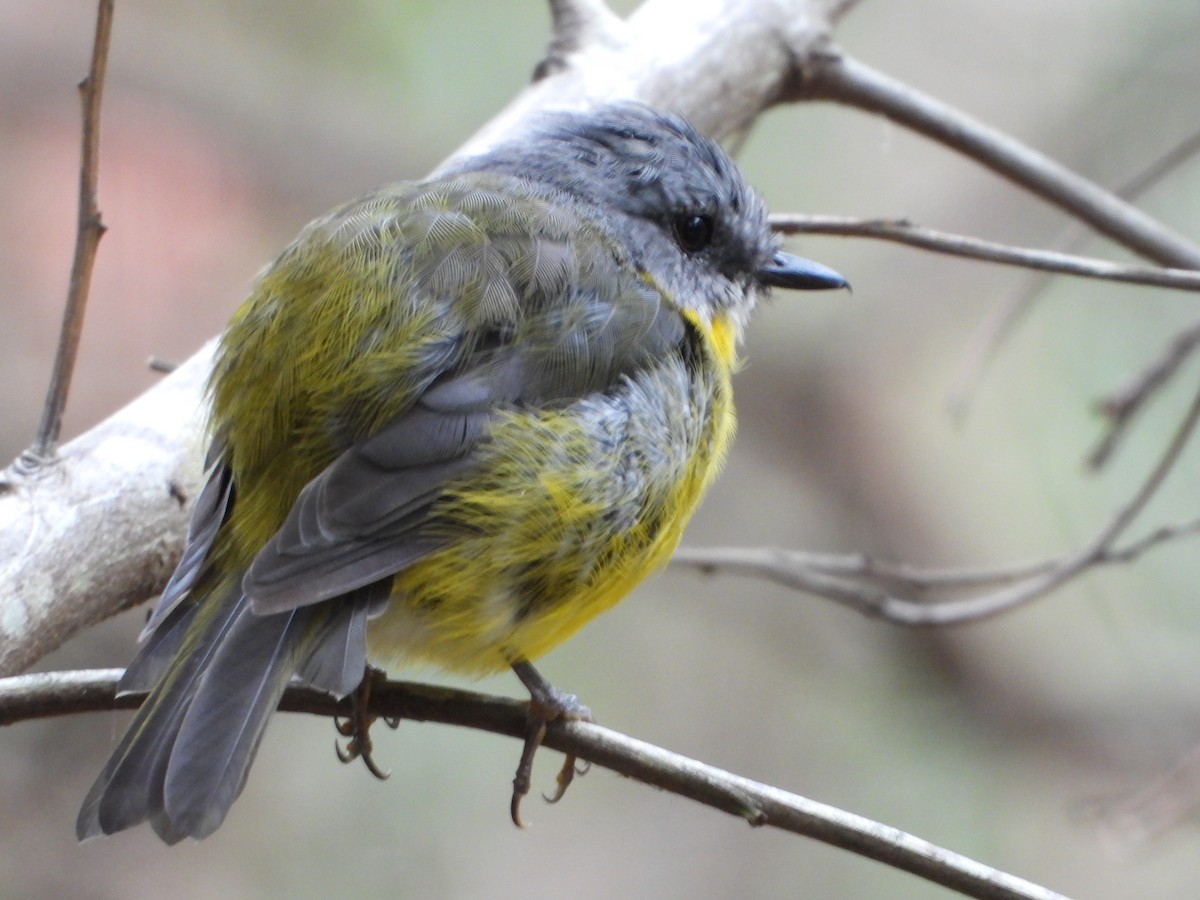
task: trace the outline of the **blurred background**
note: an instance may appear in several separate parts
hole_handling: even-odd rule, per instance
[[[1193,897],[1200,878],[1196,818],[1188,812],[1164,831],[1120,812],[1200,745],[1198,552],[1185,540],[1129,566],[1106,570],[1000,620],[943,631],[909,632],[762,582],[670,569],[540,664],[553,683],[579,693],[604,724],[739,773],[860,813],[1080,898]],[[731,461],[687,535],[690,545],[768,544],[943,565],[1001,563],[1061,553],[1087,540],[1151,467],[1196,386],[1196,363],[1153,405],[1107,471],[1093,478],[1081,463],[1103,430],[1093,402],[1149,362],[1198,311],[1195,296],[1062,279],[1051,282],[987,375],[963,424],[950,419],[946,403],[980,322],[1027,285],[1027,274],[854,240],[808,238],[800,250],[849,276],[854,295],[782,297],[757,316],[737,384],[741,426]],[[391,179],[422,176],[521,88],[544,47],[549,18],[542,2],[379,2],[122,0],[118,5],[102,128],[100,200],[106,225],[66,429],[76,435],[155,382],[146,359],[182,360],[222,327],[259,269],[315,214]],[[595,769],[555,808],[528,800],[526,832],[511,827],[506,809],[518,744],[470,731],[410,723],[373,734],[390,782],[336,763],[329,721],[281,715],[269,730],[245,794],[220,832],[204,842],[166,849],[145,829],[79,847],[72,836],[76,808],[127,719],[109,714],[18,725],[0,731],[0,891],[6,898],[277,897],[936,897],[948,892],[821,844],[766,831]],[[1195,129],[1200,9],[1192,0],[992,3],[864,2],[837,32],[849,52],[1006,130],[1104,185],[1119,185]],[[32,438],[53,352],[74,235],[79,123],[75,84],[87,70],[95,3],[0,0],[0,418],[0,455],[12,459]],[[775,210],[909,217],[929,226],[1037,247],[1061,236],[1063,216],[974,166],[881,120],[828,105],[778,109],[763,119],[742,152],[744,167]],[[119,666],[129,660],[145,613],[136,610],[70,642],[41,668]],[[1188,164],[1145,196],[1141,205],[1183,233],[1200,235],[1200,165]],[[1196,514],[1198,448],[1192,448],[1144,520],[1144,528]],[[543,753],[534,785],[549,789],[559,758]],[[523,696],[513,677],[480,682],[479,689]],[[1127,259],[1099,239],[1086,252]]]

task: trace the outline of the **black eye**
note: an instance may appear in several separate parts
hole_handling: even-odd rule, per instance
[[[713,219],[709,216],[690,213],[684,213],[675,217],[673,224],[677,241],[680,247],[687,253],[696,253],[708,246],[712,239],[714,227]]]

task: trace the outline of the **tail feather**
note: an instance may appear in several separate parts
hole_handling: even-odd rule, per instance
[[[318,673],[320,686],[353,689],[365,670],[365,623],[380,598],[365,590],[343,600],[267,616],[255,615],[240,589],[231,590],[223,600],[212,596],[197,608],[178,607],[156,630],[132,667],[129,689],[137,689],[161,668],[163,656],[178,644],[178,651],[88,794],[76,824],[80,840],[124,830],[147,820],[162,840],[171,845],[186,837],[203,838],[218,828],[241,791],[265,729],[291,677],[298,672]]]
[[[200,839],[216,830],[243,789],[249,769],[269,720],[294,672],[303,649],[309,610],[300,610],[261,618],[250,613],[240,616],[213,659],[175,737],[163,784],[165,814],[174,829]]]
[[[355,591],[342,602],[341,608],[319,625],[320,633],[314,636],[314,650],[297,673],[298,681],[338,697],[345,697],[359,685],[366,668],[366,631],[368,619],[382,611],[390,594],[392,581],[390,577]]]
[[[145,637],[137,655],[127,668],[120,681],[119,689],[120,693],[141,692],[151,692],[164,678],[174,663],[200,609],[199,605],[189,604],[176,607],[166,619],[158,624],[154,631]]]
[[[190,630],[187,650],[177,654],[172,664],[140,709],[86,797],[77,820],[76,832],[79,840],[120,831],[135,826],[162,807],[161,786],[174,741],[205,671],[222,640],[238,617],[245,614],[248,607],[246,600],[235,595],[231,601],[209,607],[215,611]],[[135,666],[152,647],[148,644],[135,662]],[[174,843],[160,830],[164,840]]]

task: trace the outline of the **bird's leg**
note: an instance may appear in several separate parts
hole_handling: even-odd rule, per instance
[[[513,782],[513,791],[510,809],[512,820],[517,827],[525,828],[520,816],[520,805],[523,798],[530,791],[533,759],[544,738],[548,723],[561,719],[592,722],[591,711],[579,702],[575,695],[563,693],[546,681],[528,661],[522,660],[512,664],[513,671],[529,691],[531,696],[527,718],[526,736],[522,754]],[[572,754],[568,754],[556,778],[557,786],[553,796],[543,795],[547,802],[557,802],[565,793],[576,774],[584,774],[587,767],[577,768],[577,758]]]
[[[361,759],[372,775],[381,780],[387,780],[391,774],[380,769],[373,759],[373,746],[370,736],[370,728],[377,717],[368,713],[371,692],[375,684],[386,680],[386,673],[382,670],[368,665],[359,686],[351,695],[352,710],[350,716],[344,719],[335,719],[335,726],[340,735],[349,739],[344,749],[335,741],[335,750],[340,761],[347,764],[355,759]],[[394,730],[399,724],[399,718],[385,718],[385,723]]]

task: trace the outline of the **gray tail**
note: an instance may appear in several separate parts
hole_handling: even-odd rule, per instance
[[[237,589],[222,600],[212,595],[201,604],[181,604],[157,627],[122,681],[123,690],[142,690],[148,681],[157,682],[85,799],[75,827],[80,840],[124,830],[147,820],[162,840],[171,845],[187,837],[204,838],[218,828],[241,791],[268,722],[292,676],[299,673],[305,682],[342,697],[357,687],[365,671],[366,618],[386,599],[386,585],[371,585],[339,600],[265,616],[253,614],[248,599]]]

